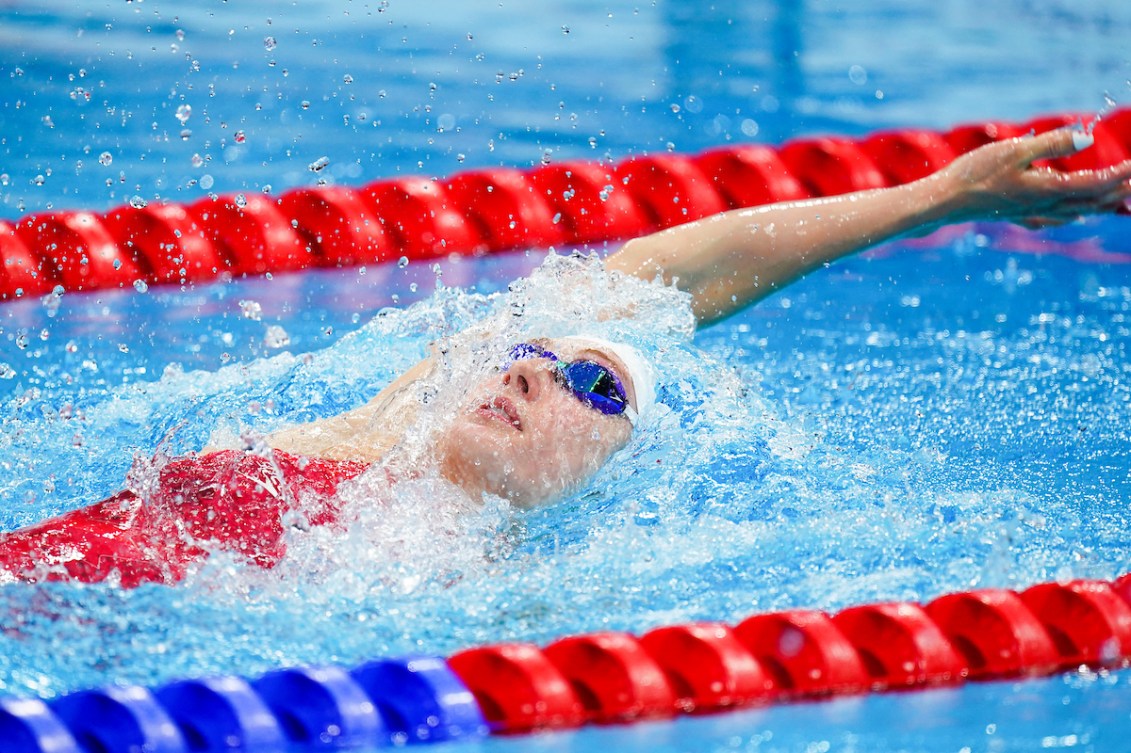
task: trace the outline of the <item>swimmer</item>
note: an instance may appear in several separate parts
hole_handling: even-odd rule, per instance
[[[605,259],[605,269],[650,280],[658,278],[691,294],[693,310],[699,327],[726,318],[825,264],[902,235],[927,232],[947,224],[981,219],[1008,220],[1036,227],[1068,222],[1086,214],[1116,211],[1131,193],[1131,160],[1105,170],[1066,174],[1031,166],[1034,161],[1068,155],[1092,144],[1087,133],[1065,129],[988,145],[959,158],[935,174],[910,184],[820,199],[734,210],[633,240]],[[434,453],[443,475],[475,496],[490,492],[524,508],[539,505],[584,482],[630,439],[635,419],[647,413],[654,399],[653,375],[646,361],[630,346],[577,338],[521,345],[507,357],[508,367],[480,386],[455,420],[439,438]],[[371,462],[379,460],[406,428],[406,388],[438,366],[427,359],[390,385],[367,405],[344,414],[267,436],[270,447],[299,455]]]
[[[132,490],[35,526],[0,535],[0,578],[102,580],[113,577],[124,586],[180,580],[191,562],[206,555],[205,541],[269,568],[283,555],[284,515],[295,500],[305,500],[305,525],[333,524],[339,511],[334,495],[337,486],[381,462],[408,437],[420,405],[414,388],[434,377],[447,363],[434,354],[408,370],[363,406],[332,417],[274,432],[264,438],[269,452],[211,451],[169,463],[146,495],[149,506]],[[689,294],[697,325],[705,326],[734,314],[813,270],[884,241],[970,220],[1005,220],[1036,227],[1070,222],[1084,215],[1120,210],[1131,195],[1131,160],[1100,170],[1060,173],[1033,163],[1074,153],[1092,144],[1089,134],[1063,129],[986,145],[959,158],[936,173],[908,184],[833,197],[734,210],[630,241],[603,262],[607,271],[672,284]],[[476,500],[490,493],[524,509],[545,504],[584,484],[625,444],[656,401],[655,376],[646,358],[633,347],[579,333],[575,336],[515,342],[498,355],[499,368],[468,390],[453,419],[434,433],[427,451],[441,476]]]

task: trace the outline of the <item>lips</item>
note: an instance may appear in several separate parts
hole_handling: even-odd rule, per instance
[[[477,409],[477,413],[487,418],[505,423],[517,430],[522,432],[522,422],[515,406],[508,398],[497,396],[484,403]]]

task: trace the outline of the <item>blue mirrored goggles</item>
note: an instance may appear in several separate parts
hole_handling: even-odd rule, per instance
[[[514,361],[534,358],[551,360],[556,381],[568,390],[582,402],[605,415],[616,415],[624,413],[629,407],[626,391],[620,379],[609,368],[591,360],[562,361],[553,353],[534,343],[520,343],[511,349],[503,368],[507,370]]]

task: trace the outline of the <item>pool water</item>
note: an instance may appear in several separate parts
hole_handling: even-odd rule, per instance
[[[342,536],[317,531],[293,543],[291,561],[267,574],[216,557],[182,587],[3,586],[0,691],[49,697],[74,688],[223,672],[251,675],[282,665],[454,650],[496,640],[546,640],[596,629],[636,630],[697,619],[737,621],[749,614],[793,606],[825,608],[1075,577],[1110,578],[1131,570],[1126,504],[1131,485],[1127,443],[1131,285],[1126,219],[1112,217],[1041,234],[972,225],[881,248],[818,273],[742,314],[687,339],[678,305],[660,316],[659,335],[629,326],[627,337],[663,351],[665,411],[586,490],[552,508],[521,515],[498,503],[452,516],[443,489],[422,482]],[[1039,9],[1017,2],[994,27],[969,2],[940,7],[874,2],[863,12],[763,3],[542,8],[372,4],[190,8],[150,1],[78,10],[59,3],[4,8],[2,78],[0,209],[6,217],[63,207],[105,208],[134,199],[192,201],[208,192],[265,191],[326,182],[353,184],[397,173],[444,175],[467,167],[698,149],[733,140],[778,141],[816,131],[850,134],[906,124],[940,128],[968,120],[1024,118],[1047,111],[1099,111],[1126,95],[1128,10],[1116,3]],[[599,271],[534,250],[495,258],[380,265],[209,285],[49,296],[0,308],[0,525],[10,529],[118,491],[136,463],[356,406],[425,352],[428,342],[506,308],[506,282],[541,268],[525,295],[529,320],[564,328],[573,312],[557,310],[552,275],[576,267],[600,286]],[[483,748],[686,750],[1113,750],[1131,730],[1126,670],[782,707],[665,723],[485,742]],[[659,306],[673,301],[662,290],[623,292]]]

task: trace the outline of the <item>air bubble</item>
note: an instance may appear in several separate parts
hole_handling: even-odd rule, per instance
[[[401,256],[397,263],[398,268],[402,269],[406,268],[409,264],[409,260],[407,256]]]
[[[182,126],[185,125],[192,115],[192,109],[190,105],[186,104],[181,104],[176,110],[175,115],[176,119],[180,122]]]
[[[265,50],[270,52],[276,49],[277,45],[277,40],[272,36],[268,36],[264,38],[263,42]]]
[[[129,200],[130,206],[136,209],[142,209],[146,207],[148,203],[144,198],[139,195],[133,195]]]
[[[149,287],[145,281],[141,279],[134,280],[133,286],[138,293],[144,293],[148,291]]]
[[[330,161],[327,156],[323,156],[308,165],[308,169],[313,172],[320,172],[329,165]]]
[[[246,135],[244,131],[240,130],[235,133],[233,139],[236,144],[241,144],[245,143],[246,139]]]

